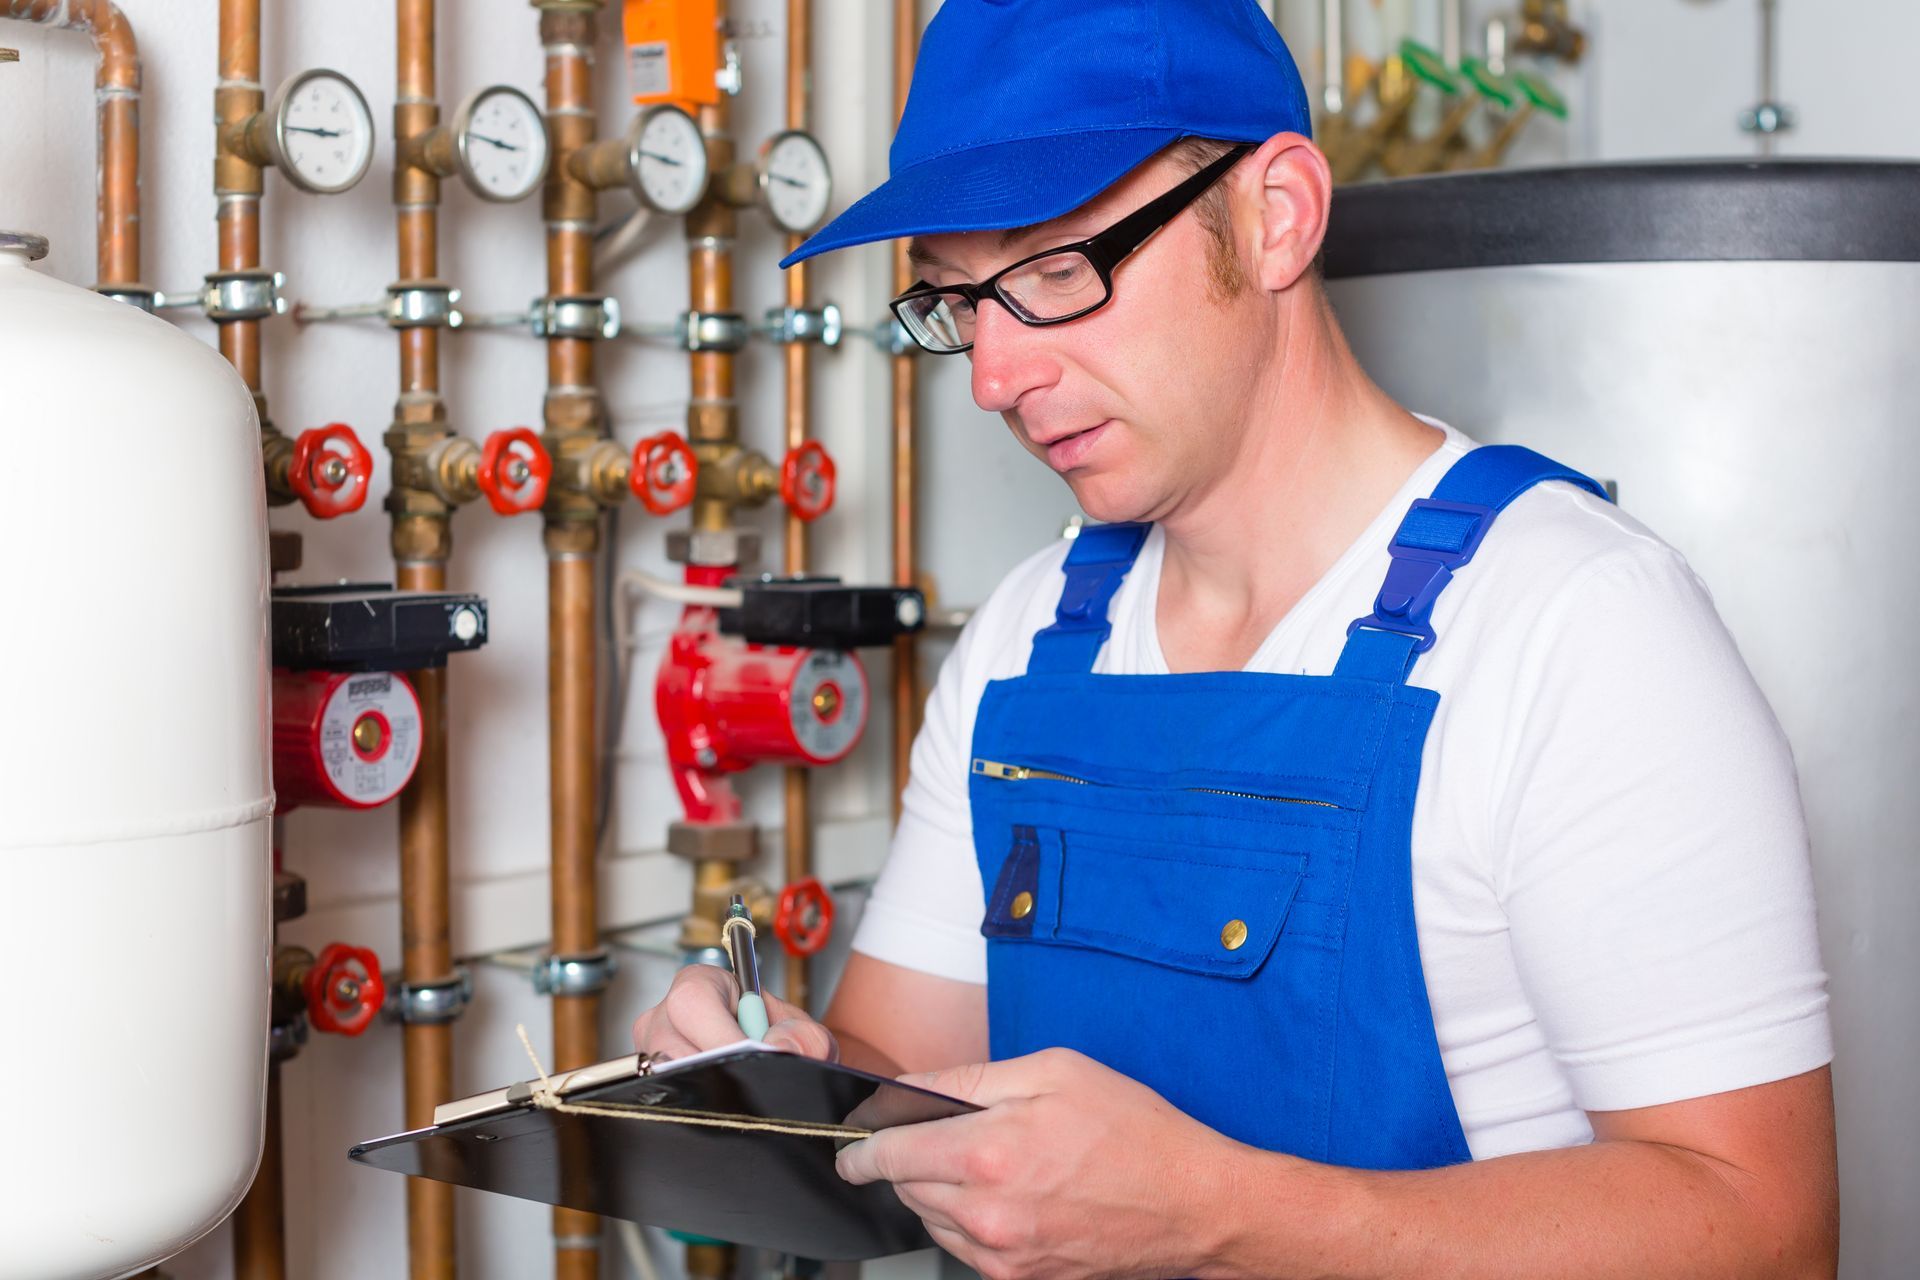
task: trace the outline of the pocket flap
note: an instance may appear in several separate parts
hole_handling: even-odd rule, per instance
[[[1139,842],[1068,831],[1040,843],[1040,880],[1058,885],[1050,933],[1054,940],[1141,959],[1188,972],[1230,977],[1249,977],[1258,970],[1274,947],[1303,878],[1305,857],[1280,851],[1209,848],[1188,853]],[[1057,858],[1057,874],[1044,864]]]

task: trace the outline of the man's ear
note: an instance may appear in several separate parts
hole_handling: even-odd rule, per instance
[[[1276,292],[1288,288],[1307,272],[1317,255],[1325,234],[1332,187],[1330,171],[1325,155],[1306,136],[1288,131],[1271,137],[1242,163],[1252,183],[1248,192],[1257,221],[1252,264],[1254,277],[1262,288]]]

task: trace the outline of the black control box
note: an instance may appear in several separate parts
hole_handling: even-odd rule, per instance
[[[781,578],[769,575],[756,578],[730,580],[727,585],[743,591],[741,606],[719,610],[719,631],[756,644],[842,650],[890,645],[897,636],[921,630],[926,616],[925,598],[917,588],[889,586],[853,587],[830,577]]]
[[[486,600],[473,594],[395,590],[390,584],[345,583],[322,586],[275,587],[271,593],[272,662],[276,668],[354,671],[404,671],[443,666],[449,654],[477,649],[486,643],[488,620]]]

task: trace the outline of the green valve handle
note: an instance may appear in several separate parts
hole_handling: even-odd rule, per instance
[[[1568,108],[1565,98],[1550,85],[1532,74],[1521,72],[1515,74],[1514,79],[1522,93],[1538,109],[1563,120],[1568,117]]]
[[[1461,69],[1462,75],[1480,94],[1504,110],[1510,110],[1516,105],[1517,97],[1514,80],[1496,73],[1481,59],[1469,57],[1462,62]]]
[[[1400,56],[1409,69],[1420,78],[1445,93],[1450,95],[1460,93],[1462,87],[1459,78],[1448,68],[1438,52],[1409,38],[1402,40],[1399,50]]]

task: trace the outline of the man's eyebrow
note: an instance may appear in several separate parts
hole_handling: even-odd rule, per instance
[[[909,241],[907,257],[910,262],[919,267],[938,267],[951,265],[924,247],[917,237]]]

